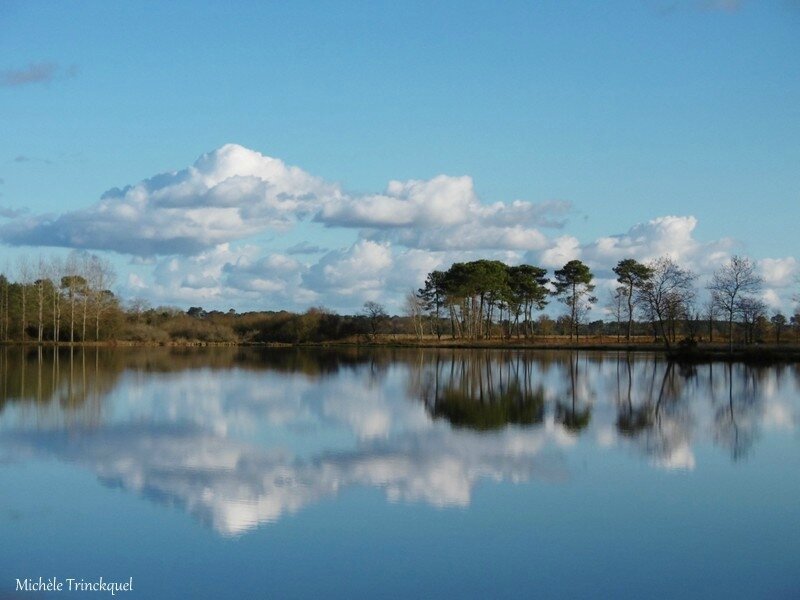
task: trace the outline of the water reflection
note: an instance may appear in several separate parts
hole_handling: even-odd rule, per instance
[[[710,446],[738,461],[754,453],[763,430],[796,430],[800,373],[797,366],[761,367],[719,363],[684,370],[655,356],[609,353],[477,351],[320,351],[236,349],[47,349],[8,347],[0,349],[0,451],[8,461],[48,457],[91,470],[104,484],[119,487],[159,503],[177,506],[223,535],[237,535],[353,486],[377,487],[392,501],[416,501],[438,506],[468,506],[477,482],[564,481],[574,475],[570,456],[581,451],[636,453],[656,467],[690,469],[697,467],[697,447]]]
[[[510,358],[499,362],[489,353],[481,352],[455,354],[445,359],[437,354],[429,368],[417,369],[422,376],[412,380],[418,386],[413,395],[420,397],[431,415],[436,418],[444,418],[457,427],[466,427],[479,430],[488,430],[501,428],[510,424],[529,425],[541,423],[544,417],[545,394],[543,384],[533,380],[530,361]]]

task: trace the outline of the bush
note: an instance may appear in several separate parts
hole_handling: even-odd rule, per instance
[[[169,341],[169,335],[163,330],[143,323],[128,325],[120,334],[121,339],[129,341],[149,343],[165,343]]]

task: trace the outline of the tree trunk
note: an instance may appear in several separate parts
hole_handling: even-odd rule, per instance
[[[729,352],[731,352],[732,354],[733,348],[733,337],[732,333],[733,323],[733,310],[731,310],[729,314]]]
[[[22,304],[21,325],[22,326],[20,336],[21,341],[25,341],[25,334],[27,326],[26,319],[26,287],[24,281],[21,285],[21,300]]]
[[[632,301],[633,293],[633,285],[631,282],[629,290],[627,301],[628,307],[628,325],[627,330],[626,339],[630,344],[632,332],[633,314],[633,305]]]

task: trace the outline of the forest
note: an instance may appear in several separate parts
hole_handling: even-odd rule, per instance
[[[658,344],[668,348],[691,346],[700,342],[727,346],[796,344],[800,338],[800,305],[788,316],[778,312],[771,313],[761,298],[763,283],[752,260],[736,255],[718,268],[703,289],[697,288],[697,275],[667,256],[643,263],[628,257],[612,267],[617,286],[599,294],[592,270],[580,260],[571,260],[550,275],[546,269],[530,264],[508,265],[495,259],[453,263],[447,270],[430,271],[419,289],[407,292],[401,315],[389,315],[382,304],[367,300],[358,314],[340,315],[323,307],[313,307],[300,314],[280,309],[246,312],[206,310],[197,305],[186,310],[167,306],[152,307],[145,299],[121,299],[111,291],[117,276],[110,261],[92,254],[73,252],[65,259],[20,257],[14,268],[0,274],[0,342],[52,344],[128,343],[165,344],[221,343],[232,344],[290,344],[338,342],[446,344],[451,343]]]

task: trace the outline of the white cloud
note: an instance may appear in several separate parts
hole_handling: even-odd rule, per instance
[[[385,281],[394,262],[390,245],[369,240],[360,240],[347,249],[331,251],[325,255],[303,275],[303,282],[305,286],[316,291],[326,291],[339,296],[354,296],[365,299],[376,299],[385,286]]]
[[[6,242],[19,245],[44,245],[107,250],[142,256],[158,254],[196,254],[220,244],[251,237],[269,228],[280,229],[318,209],[323,199],[336,198],[340,193],[339,188],[281,161],[234,144],[228,144],[199,158],[193,165],[180,171],[162,174],[123,189],[109,189],[93,207],[64,213],[57,217],[39,216],[20,219],[4,226],[0,233]]]
[[[766,285],[773,287],[783,288],[794,284],[800,271],[800,264],[796,258],[792,257],[776,258],[777,259],[768,258],[758,261],[758,267]]]
[[[632,257],[642,262],[646,262],[662,256],[668,256],[685,266],[694,270],[701,270],[712,264],[714,269],[727,259],[729,251],[733,245],[733,241],[728,239],[717,240],[709,243],[700,242],[693,236],[698,222],[694,216],[662,216],[634,226],[624,234],[603,237],[590,244],[584,246],[585,257],[591,262],[609,268],[622,259]]]
[[[624,233],[604,236],[587,243],[567,234],[552,237],[542,232],[545,227],[562,227],[571,207],[568,201],[531,202],[522,201],[482,203],[471,178],[440,175],[428,180],[391,181],[382,194],[355,195],[298,168],[232,143],[200,157],[192,166],[106,192],[96,205],[55,216],[15,215],[0,227],[0,239],[14,245],[49,245],[114,251],[131,255],[126,291],[149,295],[152,303],[202,304],[224,309],[230,307],[303,309],[317,303],[353,312],[367,299],[398,307],[406,291],[420,287],[430,269],[447,267],[454,262],[492,257],[513,264],[525,261],[556,270],[575,257],[592,266],[600,286],[613,286],[612,265],[630,256],[644,262],[666,254],[700,275],[699,285],[728,258],[737,243],[727,238],[702,242],[696,238],[697,219],[692,216],[661,216],[634,226]],[[791,257],[762,259],[758,264],[766,283],[765,297],[775,308],[790,301],[792,283],[800,271],[798,259]],[[292,234],[293,245],[281,244],[280,233],[303,222],[299,231]],[[267,242],[273,250],[268,253],[258,248]],[[274,232],[275,239],[263,239],[266,231]]]
[[[466,222],[480,205],[473,187],[472,179],[468,177],[450,177],[441,175],[428,181],[413,180],[405,182],[391,181],[385,194],[368,196],[360,198],[344,197],[326,204],[315,218],[327,224],[351,227],[425,227],[460,224]]]
[[[380,231],[368,232],[366,236],[381,241],[390,241],[396,245],[433,251],[442,251],[501,250],[505,249],[518,250],[538,250],[546,247],[548,242],[547,237],[534,227],[525,227],[521,225],[503,226],[492,225],[479,218],[473,221],[455,226],[430,229],[403,228],[390,231]]]
[[[153,255],[194,255],[223,244],[256,236],[267,230],[282,231],[308,217],[329,227],[378,230],[364,235],[378,241],[388,241],[425,249],[534,249],[544,247],[546,240],[536,227],[560,226],[571,205],[561,200],[537,204],[519,200],[509,203],[481,204],[471,178],[440,175],[430,180],[390,181],[385,194],[355,195],[344,193],[337,184],[327,182],[296,167],[235,144],[229,144],[200,157],[192,166],[173,172],[160,174],[132,186],[107,191],[95,205],[56,216],[42,215],[18,218],[0,228],[0,238],[14,245],[47,245],[112,251],[146,257]],[[292,253],[318,253],[324,249],[310,244],[293,246]]]
[[[579,240],[571,236],[561,236],[555,240],[552,244],[539,255],[539,261],[541,265],[552,269],[556,269],[561,267],[567,262],[574,259],[580,259],[582,252]]]

